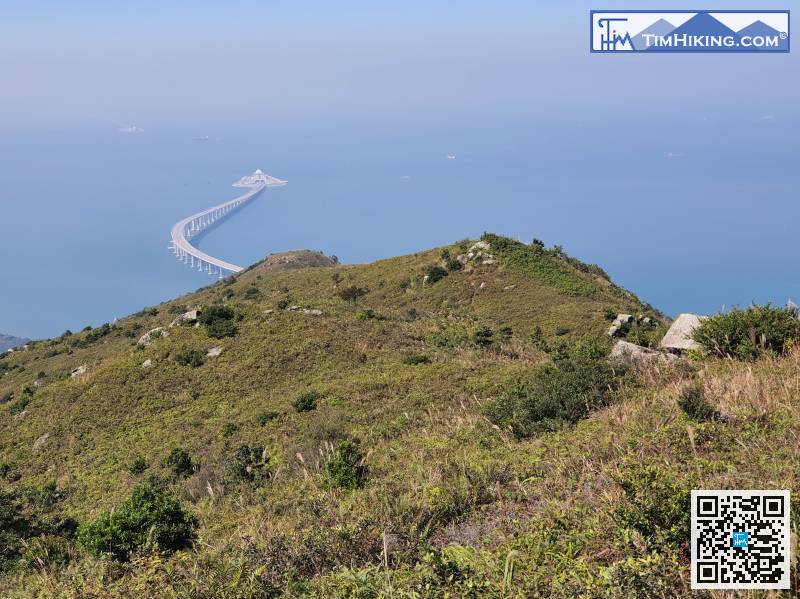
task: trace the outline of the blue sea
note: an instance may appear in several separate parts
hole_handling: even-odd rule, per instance
[[[100,324],[203,286],[214,280],[179,263],[168,250],[170,227],[180,218],[241,193],[230,184],[257,168],[290,182],[286,187],[269,189],[201,239],[199,246],[211,254],[245,266],[273,252],[306,247],[337,255],[344,263],[361,263],[441,245],[490,231],[529,241],[536,237],[588,262],[599,263],[617,281],[667,313],[717,311],[726,306],[800,298],[800,267],[797,260],[799,126],[770,118],[665,118],[656,123],[598,124],[602,119],[557,126],[533,115],[495,116],[482,122],[450,115],[442,118],[387,120],[369,116],[311,122],[214,123],[186,126],[140,123],[140,133],[122,133],[112,127],[7,134],[0,138],[0,332],[38,338]]]

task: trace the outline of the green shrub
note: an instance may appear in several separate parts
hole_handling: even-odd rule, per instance
[[[0,491],[0,572],[11,570],[16,564],[25,539],[34,536],[36,532],[36,525],[24,511],[17,496],[13,494]]]
[[[436,265],[428,265],[423,269],[427,278],[427,284],[434,284],[448,275],[448,271],[441,267]]]
[[[342,288],[338,290],[337,294],[340,299],[356,304],[359,299],[368,293],[369,290],[353,285]]]
[[[503,326],[498,330],[498,334],[501,341],[505,342],[510,340],[513,336],[513,328],[510,326]]]
[[[610,309],[605,309],[603,315],[605,320],[610,321],[611,321],[615,320],[617,315],[616,311],[609,308]]]
[[[414,354],[410,355],[404,356],[402,362],[406,365],[412,365],[427,364],[431,362],[431,360],[428,356],[420,354]]]
[[[464,265],[455,257],[451,256],[449,249],[445,248],[441,253],[441,257],[446,269],[449,271],[458,271],[463,269]]]
[[[319,395],[316,391],[310,390],[301,394],[292,401],[292,405],[297,412],[305,412],[313,410],[316,408]]]
[[[280,310],[285,310],[290,307],[292,302],[291,298],[283,298],[276,303],[276,308]]]
[[[54,504],[61,498],[61,494],[56,488],[55,484],[51,483],[39,489],[31,487],[0,490],[0,573],[11,571],[26,563],[26,549],[36,546],[37,538],[61,537],[64,546],[66,539],[72,537],[78,525],[72,518],[65,518],[52,511]]]
[[[542,329],[537,325],[530,337],[530,342],[532,346],[536,349],[545,353],[549,353],[550,349],[549,345],[544,336]]]
[[[17,399],[12,402],[9,407],[9,411],[11,415],[17,415],[23,412],[30,402],[29,396],[23,395]]]
[[[222,436],[225,438],[231,437],[238,430],[238,426],[236,424],[229,422],[222,425],[221,432]]]
[[[543,431],[553,430],[565,424],[574,423],[585,417],[592,411],[608,404],[612,394],[617,385],[620,372],[614,370],[603,357],[596,357],[592,349],[577,347],[570,350],[562,350],[553,353],[554,363],[540,367],[530,379],[518,380],[506,385],[496,400],[487,405],[486,414],[492,422],[504,428],[510,428],[519,439]]]
[[[685,550],[689,543],[690,501],[692,481],[681,482],[675,479],[661,467],[653,465],[637,466],[628,468],[615,478],[624,493],[624,499],[616,510],[616,519],[622,527],[633,529],[640,533],[651,550],[662,552],[664,549]]]
[[[207,326],[207,332],[210,337],[220,339],[228,337],[232,337],[236,335],[237,329],[233,321],[229,320],[217,320]]]
[[[464,266],[458,259],[450,257],[446,261],[446,266],[447,270],[453,272],[463,270]]]
[[[472,342],[480,347],[487,347],[491,345],[493,341],[493,331],[488,327],[483,326],[479,328],[473,332],[472,337]]]
[[[111,513],[106,513],[93,522],[79,527],[77,536],[79,543],[90,553],[96,556],[109,555],[120,561],[127,561],[134,552],[142,550],[152,550],[168,553],[190,547],[196,537],[197,519],[183,508],[179,502],[164,490],[147,483],[143,483],[134,487],[130,496]]]
[[[190,366],[195,368],[201,366],[204,362],[203,353],[198,350],[192,349],[190,350],[185,350],[180,352],[175,355],[175,361],[179,364],[185,366]]]
[[[371,309],[361,309],[356,314],[356,318],[360,320],[368,320],[376,318],[374,311]]]
[[[258,287],[254,286],[250,286],[245,290],[244,295],[245,299],[257,301],[262,299],[262,293]]]
[[[651,348],[657,348],[661,340],[668,330],[668,326],[664,325],[653,325],[649,326],[637,325],[633,325],[625,334],[625,340],[640,346]]]
[[[753,306],[745,310],[737,309],[705,319],[694,331],[693,338],[712,354],[722,357],[731,357],[743,360],[755,359],[764,352],[783,353],[800,339],[800,322],[794,309],[774,307],[768,304],[764,306]]]
[[[260,426],[264,426],[279,416],[279,412],[275,411],[261,411],[257,416],[256,420]]]
[[[164,465],[170,469],[174,475],[178,477],[191,475],[196,469],[195,465],[189,453],[185,448],[177,447],[172,449],[168,456],[165,458]]]
[[[333,456],[325,463],[323,473],[326,486],[331,488],[336,487],[347,489],[354,489],[362,486],[366,480],[367,470],[363,463],[364,457],[356,440],[346,440],[338,443],[335,448]]]
[[[243,443],[234,453],[229,463],[229,471],[232,478],[235,482],[246,482],[255,487],[261,487],[271,476],[270,459],[265,448],[260,446],[250,446]]]
[[[222,305],[212,305],[203,309],[198,316],[198,321],[206,327],[207,333],[210,337],[217,338],[221,338],[234,336],[237,331],[234,323],[235,313],[232,308]]]
[[[148,467],[146,460],[142,456],[138,456],[129,464],[128,468],[127,468],[130,474],[136,476],[143,473]]]
[[[702,385],[698,384],[693,384],[681,390],[677,403],[682,410],[693,420],[700,422],[712,418],[715,412],[714,408],[704,396],[704,389]]]

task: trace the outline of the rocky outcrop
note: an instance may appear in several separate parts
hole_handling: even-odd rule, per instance
[[[633,368],[638,368],[655,365],[670,365],[680,361],[679,357],[673,354],[643,347],[638,345],[621,340],[618,340],[614,346],[609,357],[611,361]]]
[[[622,335],[629,329],[634,320],[633,316],[629,314],[618,314],[610,327],[607,334],[611,337]]]
[[[163,327],[158,327],[149,331],[140,337],[137,344],[144,346],[148,346],[156,339],[163,337],[168,337],[169,335],[168,331]]]
[[[688,350],[700,349],[701,345],[693,340],[692,336],[695,330],[706,317],[688,313],[684,313],[679,315],[672,324],[660,343],[659,347],[666,350],[674,352],[682,352]]]
[[[223,348],[220,346],[216,346],[211,348],[207,351],[207,357],[217,357],[222,354]]]
[[[188,311],[176,317],[169,326],[173,327],[181,325],[193,324],[196,323],[200,312],[200,308],[196,308],[196,309]]]
[[[465,257],[465,260],[476,265],[491,265],[496,264],[496,258],[490,251],[491,247],[489,243],[485,241],[478,241],[470,247]]]
[[[32,447],[33,452],[36,452],[44,446],[47,442],[49,438],[49,433],[45,433],[36,439]]]

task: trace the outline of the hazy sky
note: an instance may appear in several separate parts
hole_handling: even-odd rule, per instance
[[[336,118],[348,114],[383,114],[402,119],[447,112],[478,118],[502,114],[533,113],[552,121],[666,117],[691,110],[695,112],[791,117],[800,99],[797,54],[786,56],[589,56],[588,51],[588,10],[606,5],[575,0],[568,2],[442,2],[422,1],[384,2],[230,1],[140,2],[6,0],[0,8],[3,34],[0,38],[0,130],[136,123],[144,128],[162,122],[227,121],[266,118]],[[706,8],[752,8],[753,2],[706,2]],[[636,2],[640,8],[685,8],[681,2]],[[758,3],[766,8],[786,8],[786,4]]]
[[[565,246],[570,254],[605,267],[615,280],[671,314],[684,311],[713,312],[725,305],[800,299],[800,264],[797,260],[798,187],[800,183],[800,67],[797,49],[791,54],[590,55],[588,10],[609,5],[581,0],[566,2],[305,1],[3,1],[0,11],[0,332],[42,337],[113,319],[204,285],[208,280],[176,264],[165,249],[171,225],[189,213],[232,197],[230,183],[258,166],[291,182],[202,240],[209,252],[246,264],[270,252],[305,247],[338,254],[345,262],[362,262],[478,236],[485,230]],[[787,4],[715,0],[702,6],[711,9],[787,9]],[[638,8],[685,9],[685,2],[639,1]],[[119,128],[135,125],[145,132],[135,135],[118,133]],[[209,134],[208,144],[192,141]]]

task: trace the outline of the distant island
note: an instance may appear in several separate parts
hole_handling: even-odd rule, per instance
[[[4,334],[0,334],[0,352],[4,352],[12,348],[19,347],[24,345],[30,341],[29,339],[22,338]]]

